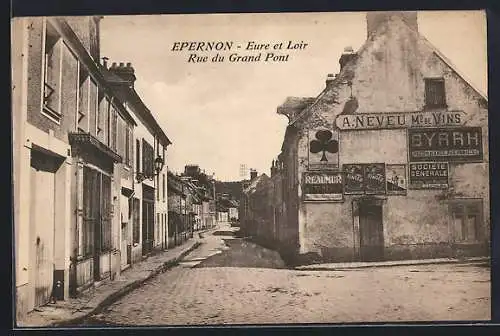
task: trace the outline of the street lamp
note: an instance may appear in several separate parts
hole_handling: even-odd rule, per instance
[[[141,183],[145,180],[148,179],[152,181],[155,179],[153,178],[159,175],[159,174],[162,170],[164,166],[164,160],[162,157],[158,156],[154,161],[154,172],[153,174],[149,176],[141,172],[137,172],[136,175],[136,179],[137,183]]]

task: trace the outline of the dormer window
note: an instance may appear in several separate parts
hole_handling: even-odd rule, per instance
[[[426,78],[425,81],[425,108],[447,108],[446,102],[445,87],[445,83],[443,78]]]

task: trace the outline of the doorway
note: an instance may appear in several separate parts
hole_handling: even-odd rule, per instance
[[[49,302],[52,293],[54,270],[55,225],[55,174],[61,162],[56,158],[38,151],[32,149],[31,154],[30,201],[32,244],[32,259],[34,263],[32,276],[33,280],[35,296],[35,307],[41,306]]]
[[[378,261],[383,260],[384,250],[383,222],[382,211],[382,205],[371,202],[365,202],[359,202],[359,219],[360,241],[360,257],[361,261]]]
[[[142,194],[143,198],[142,203],[142,255],[144,256],[149,254],[152,250],[154,235],[154,189],[150,187],[143,185],[143,189]]]

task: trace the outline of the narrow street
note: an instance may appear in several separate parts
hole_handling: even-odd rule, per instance
[[[186,325],[233,324],[373,322],[447,320],[481,320],[490,319],[490,269],[484,265],[471,264],[403,266],[345,270],[347,271],[303,271],[287,269],[277,253],[231,236],[222,230],[206,237],[204,244],[190,254],[176,267],[152,279],[143,286],[124,297],[99,314],[84,322],[85,325]]]

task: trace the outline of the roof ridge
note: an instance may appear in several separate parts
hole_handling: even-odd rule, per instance
[[[398,20],[420,40],[428,47],[469,86],[484,99],[488,101],[487,94],[478,89],[461,71],[459,71],[455,65],[437,48],[429,41],[420,32],[415,30],[400,17],[396,15],[391,15],[388,20],[380,24],[376,30],[370,35],[356,52],[358,56],[367,49],[370,44],[373,43],[374,39],[384,27],[388,26],[389,22],[394,19]],[[339,80],[345,72],[348,67],[355,59],[353,59],[346,63],[344,67],[339,72],[333,83],[329,87],[325,87],[316,98],[314,102],[309,105],[292,120],[290,121],[288,125],[293,125],[304,117],[320,100],[326,93],[328,89],[341,84]]]

